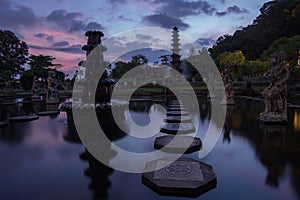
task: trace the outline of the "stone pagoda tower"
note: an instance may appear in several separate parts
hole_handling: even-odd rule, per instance
[[[181,73],[182,73],[183,70],[181,66],[182,61],[179,59],[181,59],[180,52],[181,49],[179,47],[180,45],[179,40],[179,31],[177,27],[175,27],[173,28],[172,37],[172,50],[171,48],[172,53],[171,57],[172,59],[171,61],[172,67]]]

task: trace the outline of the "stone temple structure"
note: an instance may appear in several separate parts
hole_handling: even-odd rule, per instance
[[[272,55],[272,67],[266,74],[265,72],[265,76],[269,81],[270,83],[268,87],[263,90],[262,94],[264,98],[265,109],[259,116],[258,120],[264,123],[276,123],[274,124],[283,123],[287,123],[287,81],[290,76],[289,71],[285,64],[285,56],[286,58],[285,52],[281,51],[281,52]]]
[[[180,46],[179,40],[180,42],[179,35],[179,31],[177,27],[175,27],[173,28],[172,39],[172,50],[171,48],[172,53],[171,58],[172,58],[171,63],[173,68],[181,73],[182,73],[183,70],[181,66],[182,60],[181,62],[180,50],[182,50],[178,47]]]

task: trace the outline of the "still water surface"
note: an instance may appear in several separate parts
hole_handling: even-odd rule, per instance
[[[66,121],[67,115],[63,112],[56,117],[42,117],[38,120],[30,122],[10,124],[9,128],[0,129],[0,199],[6,200],[23,199],[117,199],[141,199],[145,200],[160,199],[184,199],[184,198],[160,196],[142,184],[141,175],[120,172],[109,168],[96,161],[91,155],[87,153],[74,132],[69,130]],[[212,165],[217,175],[218,181],[216,188],[195,199],[212,200],[228,199],[263,200],[269,199],[276,200],[288,199],[289,200],[300,199],[300,110],[289,110],[289,123],[287,127],[275,126],[261,126],[255,119],[262,110],[261,103],[248,100],[237,100],[237,105],[228,108],[226,122],[223,133],[212,151],[203,161]],[[129,136],[125,136],[113,142],[123,148],[137,152],[146,152],[153,151],[153,142],[155,137],[144,139],[135,139]],[[148,110],[160,117],[163,117],[163,110],[150,108],[151,103],[136,102],[131,104],[130,114],[138,124],[145,125],[149,123]],[[200,115],[195,121],[199,123],[197,136],[203,139],[210,119],[210,103],[200,99]],[[1,107],[1,118],[5,119],[8,112],[15,113],[34,113],[31,106],[17,108],[13,107]],[[185,156],[198,159],[198,152]],[[113,161],[116,152],[112,149],[111,156]]]

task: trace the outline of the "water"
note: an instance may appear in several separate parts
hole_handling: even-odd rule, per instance
[[[63,112],[56,117],[42,117],[38,120],[30,122],[11,124],[9,128],[2,129],[0,133],[0,199],[6,200],[17,199],[134,199],[150,200],[155,199],[184,199],[184,198],[160,196],[142,184],[141,174],[131,174],[117,171],[109,168],[96,161],[83,147],[75,133],[68,129],[66,122],[67,116]],[[255,120],[262,108],[261,103],[248,100],[237,100],[237,104],[233,107],[229,108],[226,123],[226,129],[212,151],[203,161],[212,165],[217,175],[218,181],[216,188],[202,195],[196,199],[243,199],[248,200],[270,199],[274,200],[285,199],[300,199],[300,110],[288,110],[289,123],[287,127],[263,127]],[[124,149],[139,152],[146,152],[153,151],[153,142],[155,137],[144,139],[136,139],[126,136],[113,142]],[[131,105],[131,115],[136,122],[141,125],[145,125],[150,122],[147,113],[150,108],[150,103],[137,102]],[[203,139],[208,124],[210,104],[205,101],[200,100],[201,115],[198,119],[199,125],[197,136]],[[4,120],[7,112],[16,113],[33,113],[30,106],[17,108],[13,106],[1,108],[1,116]],[[164,114],[162,109],[151,109],[159,118]],[[198,159],[198,154],[194,153],[186,156]],[[111,161],[117,154],[112,148],[111,153]]]

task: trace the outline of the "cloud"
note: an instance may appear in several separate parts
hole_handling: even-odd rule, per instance
[[[46,38],[48,35],[44,33],[38,33],[33,35],[36,37],[41,38]]]
[[[216,14],[218,17],[222,17],[227,15],[227,12],[225,11],[221,12],[217,12]]]
[[[247,9],[243,8],[241,8],[235,5],[236,6],[229,7],[227,8],[227,12],[230,13],[236,14],[245,13],[249,13],[249,11]]]
[[[124,4],[128,1],[126,0],[106,0],[114,6],[118,5],[119,4]]]
[[[36,23],[37,19],[32,9],[28,7],[17,4],[14,4],[9,1],[5,0],[0,0],[0,26],[4,28],[17,29],[21,26],[32,26]]]
[[[187,23],[184,23],[181,19],[172,17],[166,14],[154,14],[152,15],[146,16],[142,19],[142,23],[143,22],[150,24],[151,24],[165,28],[171,29],[172,28],[175,26],[176,26],[180,29],[184,30],[190,27]]]
[[[197,15],[203,13],[209,15],[211,15],[218,10],[206,1],[199,0],[197,1],[193,1],[175,0],[177,1],[171,0],[156,0],[152,2],[156,4],[161,4],[161,5],[157,10],[158,13],[166,13],[171,16],[176,17],[183,17],[193,15]]]
[[[105,28],[100,24],[96,22],[89,22],[86,26],[85,30],[101,30]]]
[[[33,36],[39,38],[43,38],[47,40],[49,42],[53,42],[54,40],[54,36],[43,33],[36,33],[38,34],[34,34]]]
[[[200,38],[198,39],[197,40],[197,44],[198,42],[201,46],[206,47],[210,47],[214,45],[216,41],[212,39],[206,38]]]
[[[134,21],[130,18],[126,17],[122,14],[123,15],[119,15],[117,18],[121,20],[128,21]]]
[[[76,44],[78,45],[74,45],[66,47],[61,47],[63,48],[56,46],[57,47],[51,46],[53,47],[47,47],[35,45],[28,45],[30,49],[31,48],[37,50],[44,50],[59,51],[61,52],[74,54],[78,53],[82,53],[83,51],[81,49],[82,45],[80,44]]]
[[[225,10],[227,11],[220,12],[216,12],[216,14],[218,17],[222,17],[229,14],[238,14],[245,13],[249,13],[249,11],[247,9],[238,7],[239,6],[234,5],[234,6],[229,7]]]
[[[61,9],[63,10],[55,10],[50,13],[47,17],[47,20],[52,22],[62,29],[65,30],[70,33],[73,32],[94,29],[104,29],[104,27],[100,24],[96,22],[89,22],[88,24],[86,18],[82,13],[78,12],[66,12],[68,11]]]
[[[62,47],[70,45],[69,44],[69,42],[67,41],[59,41],[61,42],[56,42],[52,44],[52,47]]]

